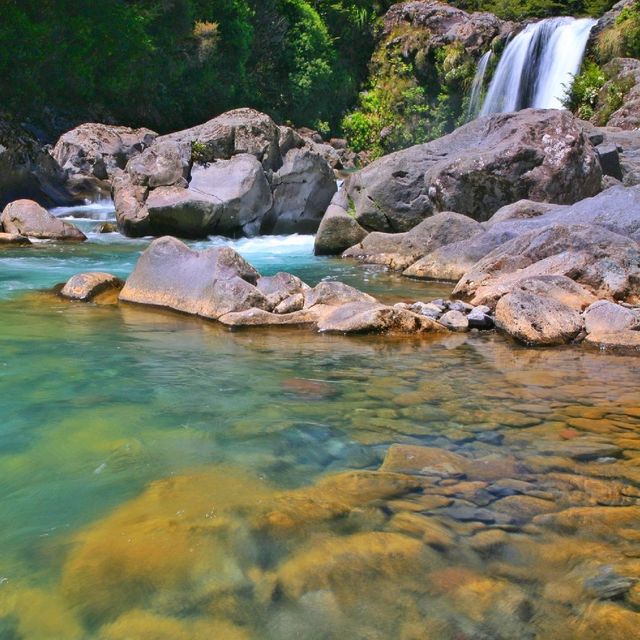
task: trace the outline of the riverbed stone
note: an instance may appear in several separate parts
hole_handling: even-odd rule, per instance
[[[0,218],[0,223],[5,233],[19,235],[39,239],[49,239],[53,240],[79,242],[87,240],[85,234],[76,227],[68,222],[55,217],[42,207],[32,200],[16,200],[5,207]]]
[[[269,306],[266,298],[255,285],[259,277],[259,273],[236,252],[228,247],[217,247],[197,252],[175,238],[168,236],[154,241],[142,255],[120,294],[120,300],[169,308],[186,313],[214,319],[231,312],[242,311],[255,307],[265,309]]]
[[[342,304],[362,302],[363,303],[376,303],[377,301],[374,297],[369,295],[339,281],[323,281],[310,290],[304,292],[305,296],[305,309],[317,305],[337,306]]]
[[[449,330],[456,332],[464,332],[468,330],[470,325],[469,321],[466,315],[460,311],[456,310],[450,310],[445,313],[439,318],[438,322]]]
[[[463,456],[443,449],[413,445],[393,444],[387,452],[381,470],[399,473],[425,475],[441,475],[445,477],[464,476],[467,461]]]
[[[60,292],[60,295],[66,298],[83,301],[90,301],[98,295],[110,289],[116,291],[122,288],[124,282],[119,278],[108,273],[100,272],[86,272],[75,275],[68,280]]]
[[[595,332],[587,335],[585,339],[585,343],[601,350],[620,351],[630,353],[640,353],[640,331],[632,330],[622,330],[624,331],[606,332]]]
[[[405,310],[377,303],[365,302],[355,302],[341,305],[320,318],[318,328],[320,332],[349,334],[354,333],[443,333],[446,329],[430,318]]]
[[[585,326],[587,333],[614,333],[618,331],[630,330],[640,326],[640,319],[630,310],[618,304],[604,300],[600,300],[590,305],[584,312]]]
[[[577,311],[582,311],[596,300],[595,296],[582,286],[564,275],[544,275],[519,278],[515,274],[511,277],[498,278],[486,286],[479,287],[476,291],[474,298],[474,303],[481,304],[494,308],[500,298],[508,293],[523,292],[554,300]]]
[[[583,322],[579,313],[567,306],[551,299],[524,292],[515,292],[502,297],[496,306],[495,321],[498,328],[520,341],[532,345],[550,345],[563,344],[575,339],[583,327]]]

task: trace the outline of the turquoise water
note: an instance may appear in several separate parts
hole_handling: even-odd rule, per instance
[[[269,329],[231,332],[214,323],[130,305],[90,305],[63,301],[46,290],[78,271],[102,269],[125,277],[148,242],[94,233],[85,208],[80,224],[91,233],[85,245],[46,245],[0,252],[0,550],[0,639],[5,640],[147,640],[215,638],[220,640],[357,639],[386,640],[632,637],[640,606],[633,580],[640,571],[640,412],[638,359],[576,349],[526,350],[492,334],[416,339],[326,336],[299,329]],[[413,282],[337,260],[313,258],[311,237],[278,237],[230,243],[266,275],[287,269],[313,284],[326,277],[342,279],[390,300],[446,296],[447,286]],[[392,443],[425,446],[479,463],[459,473],[450,459],[436,476],[423,477],[406,492],[381,490],[387,476],[343,476],[343,472],[378,470]],[[628,585],[609,599],[595,587],[617,581]],[[110,208],[93,209],[94,218],[110,218]],[[573,527],[574,508],[587,509]]]

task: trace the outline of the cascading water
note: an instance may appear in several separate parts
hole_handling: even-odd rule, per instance
[[[488,91],[480,115],[517,111],[528,107],[545,108],[563,108],[562,100],[581,64],[591,31],[597,21],[590,19],[578,19],[564,17],[548,19],[528,25],[507,47],[501,59]]]
[[[482,95],[482,91],[484,87],[485,78],[489,63],[494,53],[490,50],[484,54],[479,61],[477,71],[473,81],[470,98],[467,116],[467,121],[475,118],[478,113],[480,106],[480,102]]]

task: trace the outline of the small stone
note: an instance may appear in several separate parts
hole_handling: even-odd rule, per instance
[[[477,434],[477,440],[484,443],[493,445],[498,446],[502,444],[505,436],[501,433],[496,431],[489,431]]]
[[[637,580],[635,579],[618,575],[611,566],[605,566],[600,569],[599,573],[595,576],[586,580],[584,586],[591,594],[600,599],[607,600],[616,599],[624,595],[633,587]]]
[[[491,529],[479,531],[472,536],[470,540],[470,545],[472,549],[482,552],[495,550],[494,549],[507,543],[509,539],[509,535],[501,529]]]
[[[469,322],[466,316],[461,311],[455,310],[450,310],[440,317],[439,322],[441,324],[452,331],[461,332],[466,332],[469,328]]]
[[[494,327],[494,320],[487,312],[479,311],[479,307],[475,308],[468,314],[467,318],[470,329],[489,330]]]
[[[66,298],[83,301],[90,301],[98,295],[108,290],[120,290],[124,284],[122,280],[108,273],[98,272],[87,272],[72,276],[61,290],[60,295]]]
[[[510,516],[487,509],[460,505],[456,505],[443,510],[443,513],[452,518],[464,522],[481,522],[487,524],[510,524],[514,521]]]

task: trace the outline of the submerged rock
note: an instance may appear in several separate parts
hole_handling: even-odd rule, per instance
[[[30,200],[17,200],[7,205],[0,216],[0,223],[5,233],[31,237],[38,239],[48,239],[66,241],[83,241],[87,238],[80,230],[70,223],[55,217],[35,202]]]

